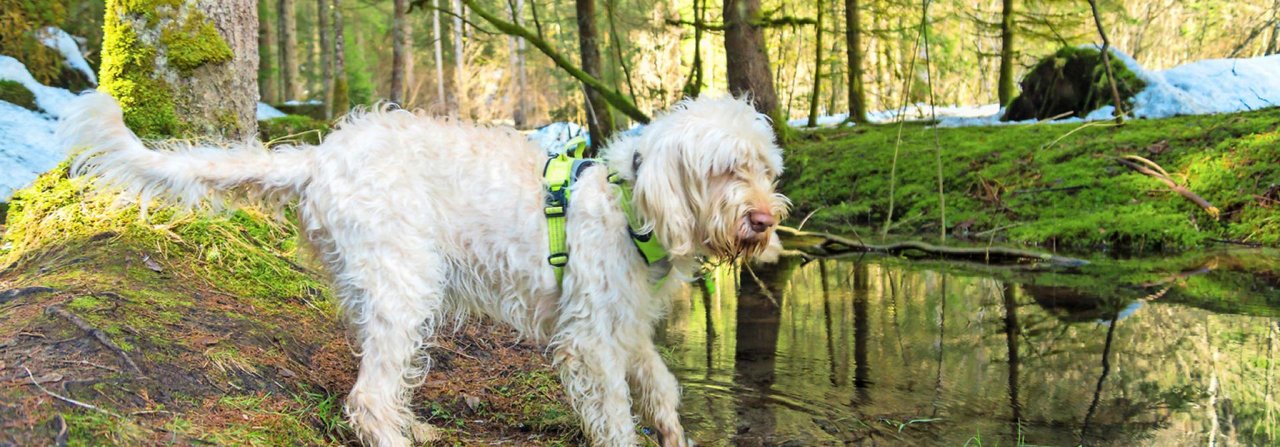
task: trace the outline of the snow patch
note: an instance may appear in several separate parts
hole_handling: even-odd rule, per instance
[[[547,154],[557,154],[563,151],[565,143],[574,137],[583,136],[590,142],[590,138],[588,130],[576,124],[568,122],[555,122],[534,130],[528,135],[529,139],[539,145]]]
[[[42,173],[56,166],[65,156],[54,137],[57,121],[75,95],[64,89],[46,86],[36,82],[24,65],[15,59],[7,56],[0,56],[0,79],[12,80],[20,83],[34,94],[37,104],[45,113],[31,111],[0,100],[0,201],[7,201],[14,191],[24,187]]]
[[[261,102],[257,102],[256,111],[256,120],[260,121],[283,117],[287,115],[286,114],[268,104]]]
[[[39,33],[39,40],[42,44],[59,52],[71,68],[84,74],[94,86],[98,84],[95,74],[83,55],[78,45],[72,36],[61,29],[50,26],[42,29]]]
[[[1128,54],[1110,47],[1110,52],[1148,85],[1134,97],[1134,107],[1130,114],[1138,118],[1162,118],[1181,115],[1195,115],[1238,112],[1280,106],[1280,55],[1239,59],[1213,59],[1197,61],[1160,71],[1147,71]],[[939,127],[993,126],[1037,123],[1035,119],[1016,122],[1003,122],[999,120],[1005,111],[996,104],[978,106],[941,106],[933,110],[939,119]],[[1113,118],[1114,106],[1104,106],[1080,118],[1058,119],[1053,123],[1067,123],[1108,120]],[[928,104],[912,104],[901,115],[908,120],[928,119],[932,116]],[[869,120],[876,123],[895,122],[899,114],[899,109],[868,113]],[[818,122],[824,126],[842,123],[846,114],[819,117]],[[787,121],[793,128],[807,125],[807,118]]]
[[[46,86],[36,81],[22,63],[12,57],[0,55],[0,79],[15,81],[20,83],[34,94],[38,108],[56,116],[60,116],[69,102],[76,96],[67,90],[59,88]]]
[[[25,186],[42,173],[54,167],[64,158],[64,154],[54,146],[54,132],[57,124],[56,120],[46,115],[28,110],[0,100],[0,161],[0,202],[7,201],[14,191]]]

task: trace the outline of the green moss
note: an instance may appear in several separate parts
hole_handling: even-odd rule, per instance
[[[209,21],[200,12],[191,12],[186,20],[165,27],[161,30],[160,43],[166,50],[165,54],[170,64],[184,74],[189,74],[192,70],[209,63],[219,63],[232,60],[233,54],[229,46]]]
[[[156,60],[162,51],[170,67],[182,75],[189,75],[191,71],[206,64],[227,62],[233,57],[230,47],[204,15],[191,9],[185,15],[179,14],[179,9],[184,7],[181,0],[113,0],[108,2],[104,24],[103,58],[101,72],[101,89],[119,100],[124,111],[125,123],[142,137],[184,136],[192,126],[181,118],[175,105],[173,87],[164,81]],[[161,27],[158,42],[144,42],[139,36],[134,26]],[[142,25],[134,23],[136,17],[144,18]],[[224,126],[228,124],[222,120],[218,124]]]
[[[29,110],[36,111],[38,110],[33,93],[20,83],[12,80],[0,80],[0,101],[7,102]]]
[[[67,446],[128,445],[138,445],[145,440],[147,431],[132,420],[87,410],[78,410],[63,414],[69,430]]]
[[[323,137],[330,130],[327,123],[310,117],[299,115],[287,115],[282,117],[259,121],[259,136],[261,140],[271,142],[296,142],[310,144],[319,144]]]
[[[0,54],[13,57],[23,63],[36,80],[45,84],[50,84],[56,81],[63,68],[62,56],[56,51],[40,43],[36,37],[36,33],[45,26],[58,26],[65,23],[67,16],[67,2],[63,0],[0,0],[0,42]]]
[[[1054,124],[936,129],[941,146],[949,234],[986,243],[994,239],[1054,248],[1133,251],[1182,249],[1200,246],[1214,239],[1241,240],[1272,245],[1280,244],[1280,219],[1274,212],[1280,198],[1280,151],[1276,150],[1280,136],[1280,108],[1239,114],[1183,117],[1157,120],[1135,120],[1119,128],[1098,125]],[[849,129],[820,131],[788,148],[787,171],[780,189],[794,201],[797,219],[816,211],[808,224],[847,233],[850,227],[870,227],[859,232],[865,237],[880,229],[888,211],[891,161],[898,129],[896,125],[869,125]],[[919,124],[906,124],[898,161],[893,220],[895,234],[938,234],[939,205],[933,129]],[[1221,220],[1215,221],[1209,214],[1158,181],[1117,164],[1115,157],[1128,154],[1141,155],[1161,165],[1178,181],[1222,210]]]

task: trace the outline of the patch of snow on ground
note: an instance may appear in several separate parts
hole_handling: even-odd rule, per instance
[[[57,123],[52,117],[25,109],[0,100],[0,202],[7,201],[15,190],[24,187],[42,173],[54,167],[64,158],[64,154],[52,144]]]
[[[287,116],[285,113],[263,102],[257,102],[256,111],[256,120],[260,121],[265,120]]]
[[[1162,118],[1181,115],[1197,115],[1238,112],[1280,106],[1280,55],[1238,59],[1211,59],[1198,61],[1159,71],[1147,71],[1130,56],[1111,47],[1111,53],[1148,85],[1134,97],[1133,116],[1140,118]],[[987,116],[961,118],[947,118],[940,120],[939,127],[979,126],[1035,123],[1035,119],[1018,122],[1000,122],[999,117],[1004,111],[997,108]],[[1114,106],[1105,106],[1087,114],[1085,118],[1072,118],[1053,121],[1059,123],[1107,120],[1112,118]]]
[[[0,100],[0,201],[7,201],[14,191],[25,186],[42,173],[56,166],[66,156],[58,146],[54,137],[58,116],[63,113],[68,102],[76,96],[65,89],[45,86],[35,81],[24,65],[10,57],[0,55],[0,78],[19,82],[34,94],[37,105],[47,113],[34,112]]]
[[[568,122],[555,122],[537,129],[528,135],[530,139],[541,147],[547,154],[557,154],[562,151],[566,142],[571,139],[578,136],[586,137],[590,141],[588,130],[576,124]]]
[[[971,125],[988,125],[985,123],[997,121],[999,116],[1002,112],[998,105],[994,104],[975,106],[940,106],[931,109],[929,105],[921,103],[915,103],[905,108],[868,112],[868,121],[875,123],[886,123],[895,122],[898,116],[902,115],[908,120],[930,119],[935,116],[944,122],[969,122],[976,123]],[[818,127],[830,127],[843,124],[852,126],[852,123],[844,123],[848,116],[846,113],[831,115],[821,115],[817,120]],[[808,118],[788,119],[788,125],[797,128],[804,128],[807,124]]]
[[[61,29],[54,27],[45,27],[39,33],[39,41],[44,45],[58,51],[70,67],[82,73],[90,80],[93,85],[97,85],[97,80],[95,74],[90,66],[83,56],[79,47],[75,40],[67,33]]]
[[[0,55],[0,79],[16,81],[20,83],[34,94],[38,107],[46,112],[57,116],[61,115],[68,102],[74,99],[75,95],[67,90],[43,85],[36,81],[22,63],[12,57]]]

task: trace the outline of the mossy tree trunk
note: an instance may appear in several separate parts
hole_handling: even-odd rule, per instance
[[[998,86],[998,99],[1001,106],[1008,106],[1010,101],[1015,97],[1014,62],[1014,37],[1013,21],[1014,9],[1013,0],[1002,0],[1001,46]]]
[[[194,0],[107,0],[105,12],[103,58],[100,75],[101,89],[119,100],[124,110],[126,123],[142,137],[219,135],[231,138],[244,138],[256,134],[256,110],[258,55],[258,18],[255,0],[198,1]]]

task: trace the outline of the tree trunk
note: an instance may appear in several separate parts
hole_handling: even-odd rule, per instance
[[[259,53],[258,77],[260,101],[274,103],[279,101],[278,74],[278,69],[275,64],[277,59],[272,42],[275,36],[272,21],[267,19],[270,15],[271,5],[269,0],[258,0],[258,13],[260,18],[258,39]]]
[[[409,24],[406,18],[408,7],[408,0],[393,0],[392,46],[392,67],[389,97],[390,101],[403,107],[408,105],[405,95],[408,83],[408,71],[410,56]]]
[[[865,88],[863,81],[863,55],[861,38],[859,2],[855,0],[845,0],[846,38],[847,71],[849,80],[848,93],[849,120],[856,123],[867,123],[867,110]]]
[[[445,91],[445,85],[443,55],[443,44],[444,38],[441,32],[440,19],[440,9],[444,7],[445,0],[434,0],[434,5],[432,18],[433,45],[437,90],[435,102],[447,108],[448,100]]]
[[[460,0],[453,0],[453,10],[454,14],[452,23],[454,63],[453,77],[454,83],[453,100],[455,116],[469,117],[467,90],[466,85],[466,67],[463,29],[464,25],[461,18],[465,7]]]
[[[594,0],[575,0],[577,22],[579,33],[580,55],[582,71],[597,79],[601,78],[601,61],[598,48],[598,33],[595,21],[595,7]],[[587,118],[593,152],[604,145],[612,134],[613,122],[610,110],[606,101],[600,93],[586,85],[582,85],[585,95]]]
[[[704,13],[706,8],[705,4],[706,0],[693,0],[693,11],[695,26],[693,27],[694,35],[693,61],[689,76],[683,89],[683,93],[686,97],[695,98],[699,96],[703,85],[703,64],[701,52],[701,44],[703,31]]]
[[[331,110],[334,115],[345,114],[350,107],[349,90],[345,65],[345,35],[344,24],[341,6],[341,0],[332,0],[333,34],[334,38],[333,49],[333,88]]]
[[[758,111],[771,117],[776,131],[781,138],[786,131],[786,124],[779,113],[778,100],[769,66],[769,59],[764,47],[764,37],[762,31],[752,21],[760,15],[760,0],[724,0],[723,9],[725,28],[724,33],[728,87],[732,95],[739,96],[749,95]]]
[[[1280,54],[1280,0],[1276,0],[1273,2],[1272,13],[1272,24],[1271,37],[1268,43],[1264,54],[1267,55]]]
[[[1013,26],[1014,0],[1002,0],[1003,8],[1001,26],[1001,46],[998,88],[998,99],[1001,106],[1007,106],[1015,96],[1014,63],[1014,31]]]
[[[813,79],[810,95],[808,119],[806,127],[816,127],[819,110],[819,101],[822,77],[821,71],[823,63],[823,38],[822,21],[825,9],[822,0],[816,0],[815,47],[815,53]]]
[[[235,139],[250,137],[256,134],[256,109],[258,54],[258,21],[257,6],[255,0],[228,0],[217,2],[184,0],[175,7],[160,8],[127,0],[108,0],[106,6],[100,88],[118,99],[124,111],[125,122],[141,137],[180,137],[218,135]]]
[[[320,47],[319,56],[321,67],[322,87],[324,114],[326,119],[331,118],[333,114],[333,70],[332,61],[333,47],[329,39],[330,31],[328,21],[330,10],[328,0],[317,0],[317,27]]]
[[[279,48],[281,75],[281,100],[295,100],[301,98],[301,86],[299,82],[299,71],[297,58],[296,37],[296,21],[294,15],[294,0],[277,0],[277,14],[279,30]]]
[[[513,86],[511,90],[513,95],[512,112],[513,126],[519,129],[526,126],[526,114],[525,85],[526,81],[524,52],[525,48],[524,39],[517,36],[509,36],[510,58],[511,69],[513,73]],[[516,26],[522,26],[523,0],[515,0],[514,4],[509,3],[512,19]]]

